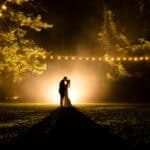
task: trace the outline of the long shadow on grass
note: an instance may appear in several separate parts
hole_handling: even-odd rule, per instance
[[[41,145],[47,145],[52,146],[52,145],[56,147],[58,146],[62,148],[68,149],[85,147],[92,148],[97,148],[101,149],[102,147],[106,149],[111,147],[111,149],[126,149],[126,147],[123,141],[118,137],[114,135],[109,132],[108,128],[105,128],[98,125],[96,123],[80,112],[75,108],[71,107],[73,108],[59,108],[57,109],[53,112],[46,118],[32,128],[21,136],[15,142],[16,145],[30,146],[30,145],[34,146]]]

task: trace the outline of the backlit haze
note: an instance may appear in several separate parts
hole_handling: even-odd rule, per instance
[[[24,92],[24,96],[37,102],[43,102],[50,103],[59,104],[59,95],[58,91],[59,85],[60,80],[65,76],[67,76],[71,81],[71,85],[69,89],[69,96],[73,104],[83,103],[88,102],[92,102],[100,99],[98,98],[103,96],[106,91],[107,87],[106,81],[103,78],[102,71],[100,68],[100,64],[98,65],[94,65],[96,63],[92,62],[87,63],[83,62],[72,62],[68,61],[53,61],[49,63],[47,70],[42,76],[33,78],[33,77],[29,80],[23,83],[22,89]],[[93,65],[95,66],[94,68]]]

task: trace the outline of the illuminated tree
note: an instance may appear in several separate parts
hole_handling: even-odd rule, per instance
[[[138,61],[136,59],[136,63],[132,63],[132,66],[130,63],[130,65],[126,62],[119,61],[115,61],[115,62],[110,59],[112,55],[116,56],[125,57],[131,56],[135,57],[137,56],[142,58],[142,56],[146,56],[150,54],[150,41],[145,40],[144,38],[140,38],[134,43],[130,42],[126,36],[119,31],[118,26],[114,19],[114,16],[111,10],[106,10],[104,13],[104,23],[102,29],[102,30],[99,34],[98,33],[101,46],[102,49],[104,49],[104,57],[106,58],[106,62],[110,65],[110,69],[111,71],[106,74],[107,76],[107,78],[116,80],[117,79],[123,78],[129,76],[127,77],[136,76],[134,77],[144,76],[141,74],[144,74],[143,69],[144,68],[140,66],[142,65],[138,65]],[[149,69],[148,65],[147,64],[143,64],[144,67]],[[135,68],[138,68],[138,71],[135,71]]]
[[[42,17],[33,9],[32,10],[33,4],[32,6],[33,1],[27,0],[7,0],[0,4],[0,89],[1,93],[0,95],[1,99],[4,98],[13,96],[13,91],[18,82],[16,81],[20,81],[24,76],[25,78],[26,73],[31,72],[36,75],[38,75],[42,73],[46,68],[46,60],[47,52],[42,48],[37,45],[32,39],[30,35],[31,33],[35,32],[39,32],[44,29],[52,28],[54,26],[42,21]]]
[[[46,58],[46,51],[42,48],[35,44],[34,41],[28,38],[27,34],[29,30],[34,30],[38,32],[39,32],[43,29],[53,28],[52,27],[54,26],[42,21],[42,19],[41,15],[36,15],[36,16],[28,10],[28,6],[32,7],[31,6],[30,0],[7,0],[1,5],[0,14],[0,68],[0,74],[2,77],[11,76],[11,80],[16,81],[22,78],[22,75],[27,72],[31,72],[36,74],[40,74],[46,69],[46,65],[44,61]]]

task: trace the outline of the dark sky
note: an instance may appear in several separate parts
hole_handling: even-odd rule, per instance
[[[143,36],[148,37],[150,30],[150,23],[148,18],[150,17],[150,0],[91,0],[43,0],[45,1],[40,0],[36,0],[35,3],[37,6],[37,10],[45,10],[41,12],[44,20],[50,23],[54,24],[54,28],[52,30],[44,31],[35,36],[40,38],[38,38],[39,43],[47,49],[55,51],[56,53],[60,53],[65,51],[67,53],[74,53],[77,49],[81,48],[86,49],[89,51],[96,52],[99,47],[98,37],[97,35],[101,28],[103,23],[103,19],[104,5],[105,3],[105,8],[112,10],[115,15],[115,19],[121,30],[123,32],[132,40],[136,39]],[[141,6],[143,7],[143,11],[140,13]]]
[[[81,46],[88,47],[90,50],[90,48],[98,46],[97,33],[100,31],[102,22],[102,7],[101,3],[97,0],[92,1],[88,0],[53,0],[47,1],[46,0],[41,2],[42,6],[46,11],[42,13],[43,15],[43,19],[49,22],[54,24],[54,28],[48,32],[46,31],[42,32],[42,39],[40,39],[46,48],[51,48],[56,50],[54,51],[64,52],[62,51],[67,51],[67,53],[76,49]]]

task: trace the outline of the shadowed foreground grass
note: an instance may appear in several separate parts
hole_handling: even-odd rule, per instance
[[[20,104],[13,105],[11,104],[0,104],[0,140],[1,144],[8,144],[12,142],[27,144],[35,143],[52,144],[52,143],[59,144],[67,143],[67,141],[74,142],[71,144],[75,145],[80,142],[83,144],[90,143],[91,141],[97,145],[101,146],[115,144],[117,137],[117,144],[121,143],[122,139],[129,145],[130,149],[143,149],[150,144],[150,105],[140,104],[101,104],[79,105],[76,106],[77,109],[55,109],[58,107],[50,105]],[[74,136],[70,138],[73,134]],[[107,137],[107,140],[104,139]]]

